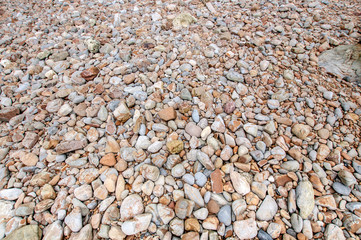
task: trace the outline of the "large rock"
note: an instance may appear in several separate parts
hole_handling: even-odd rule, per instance
[[[347,77],[349,80],[354,81],[361,79],[361,44],[354,45],[342,45],[330,50],[324,51],[318,58],[318,62],[319,66],[325,68],[326,71],[332,74],[343,78]]]
[[[0,121],[4,121],[8,122],[11,118],[19,114],[19,112],[20,112],[18,108],[14,107],[6,107],[0,110]]]
[[[15,230],[5,238],[3,239],[6,240],[23,240],[21,239],[28,240],[40,240],[42,235],[42,231],[39,227],[38,225],[28,225],[24,226]]]
[[[336,225],[329,223],[331,224],[328,224],[324,233],[325,240],[344,240],[346,239],[341,229]]]
[[[63,142],[57,145],[56,148],[57,153],[60,154],[66,153],[81,149],[85,148],[87,144],[85,140],[72,140],[74,141],[69,141]]]
[[[58,220],[47,226],[44,230],[44,236],[42,240],[62,240],[63,238],[63,227],[61,226],[61,222]]]
[[[195,202],[198,206],[203,207],[204,205],[204,201],[198,189],[189,185],[190,184],[185,184],[184,187],[184,191],[186,196],[191,200]]]

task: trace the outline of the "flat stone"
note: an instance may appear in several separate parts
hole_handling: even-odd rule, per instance
[[[10,121],[10,119],[14,117],[20,113],[19,109],[15,107],[5,107],[0,110],[0,121],[6,121],[6,122]]]
[[[146,230],[151,222],[152,216],[150,213],[143,213],[145,214],[140,214],[136,216],[132,219],[124,222],[123,223],[121,227],[122,230],[125,235],[134,235],[138,233]]]
[[[0,190],[0,199],[9,200],[17,200],[19,197],[23,192],[21,189],[17,188],[12,188],[8,189],[4,189]]]
[[[176,119],[177,114],[174,108],[172,107],[168,107],[168,108],[163,109],[157,113],[159,114],[158,115],[162,120],[167,121],[173,120]]]

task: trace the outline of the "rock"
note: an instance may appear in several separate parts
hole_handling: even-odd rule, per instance
[[[224,108],[224,112],[228,114],[234,113],[232,112],[235,110],[236,106],[234,102],[232,101],[230,101],[226,103],[223,108]]]
[[[214,165],[209,157],[206,153],[199,151],[198,150],[196,156],[198,161],[207,169],[209,170],[213,170],[215,169]]]
[[[203,207],[204,205],[204,201],[198,189],[197,189],[193,187],[188,184],[185,184],[184,187],[184,191],[186,196],[191,200],[195,202],[198,206]]]
[[[62,240],[63,238],[63,229],[61,225],[61,222],[58,220],[49,225],[44,229],[44,233],[43,240]]]
[[[174,18],[173,21],[173,26],[177,28],[185,28],[187,27],[194,22],[196,22],[196,18],[195,18],[190,14],[186,12],[182,13],[181,13]]]
[[[356,56],[360,54],[361,50],[360,44],[356,45],[342,45],[337,47],[330,50],[325,51],[319,56],[318,61],[319,66],[325,68],[326,71],[342,78],[348,77],[352,81],[358,80],[361,76],[357,69],[360,69],[361,65],[357,60],[349,57],[351,56]]]
[[[216,170],[212,172],[210,176],[211,176],[211,181],[212,191],[215,193],[222,193],[223,191],[222,174],[220,170],[218,169],[216,169]]]
[[[185,130],[188,134],[192,136],[199,137],[201,136],[202,129],[194,123],[192,122],[191,122],[186,125]]]
[[[97,53],[99,51],[100,47],[100,42],[97,40],[90,38],[86,40],[85,43],[86,44],[89,51],[93,53]]]
[[[123,123],[127,121],[131,116],[131,112],[130,111],[124,102],[121,102],[118,106],[114,111],[113,113],[115,118],[119,121]]]
[[[99,163],[106,166],[114,166],[116,164],[116,160],[114,154],[112,153],[108,153],[101,158]]]
[[[346,239],[341,229],[336,225],[329,223],[331,224],[328,224],[325,230],[324,235],[326,240],[344,240]]]
[[[317,160],[322,161],[327,158],[327,157],[330,153],[331,152],[327,145],[323,144],[321,144],[318,149],[317,152]]]
[[[296,193],[297,205],[299,207],[300,211],[299,215],[304,219],[307,219],[308,217],[312,212],[315,204],[314,197],[314,193],[313,188],[311,182],[307,181],[301,181],[298,185],[296,189]]]
[[[239,194],[244,195],[245,195],[250,192],[250,186],[246,179],[239,173],[234,171],[230,173],[230,177],[234,188]]]
[[[257,236],[257,227],[256,223],[254,219],[249,218],[249,219],[244,220],[240,221],[235,221],[233,224],[234,231],[239,238],[242,239],[251,239]]]
[[[6,237],[5,236],[4,240],[17,240],[21,239],[34,240],[40,240],[42,236],[42,231],[39,227],[38,225],[25,225],[27,226],[23,226],[15,230]]]
[[[225,124],[222,117],[219,114],[215,119],[212,125],[211,124],[211,129],[214,131],[222,133],[224,133],[226,129]]]
[[[337,207],[336,202],[333,196],[331,195],[325,195],[327,196],[322,196],[315,199],[315,204],[320,206],[329,208],[331,210],[335,210]]]
[[[228,205],[226,205],[222,207],[218,213],[217,216],[220,222],[225,224],[227,226],[231,225],[231,215],[232,217],[231,211],[231,207]]]
[[[177,115],[177,114],[174,108],[172,107],[167,107],[169,108],[162,109],[162,110],[158,112],[158,115],[162,120],[167,121],[173,120],[176,119]]]
[[[262,221],[267,221],[272,220],[276,213],[277,213],[278,207],[278,206],[275,200],[269,195],[267,195],[260,206],[256,213],[257,220],[258,219]]]
[[[233,71],[229,71],[226,76],[227,79],[231,81],[239,82],[243,82],[244,80],[244,79],[243,75],[237,72]]]
[[[86,224],[78,233],[73,233],[71,236],[70,240],[89,240],[93,239],[92,228],[90,224]]]
[[[144,212],[144,208],[143,206],[142,199],[139,195],[135,194],[134,194],[127,196],[123,201],[120,210],[122,220],[125,220],[133,218],[135,216]]]
[[[17,200],[19,197],[23,192],[21,189],[17,188],[11,188],[7,189],[4,189],[0,190],[0,199],[11,200]]]
[[[146,230],[151,222],[152,216],[150,213],[146,213],[135,216],[133,219],[123,222],[123,223],[121,227],[124,234],[129,235],[133,235]]]
[[[332,186],[333,189],[338,193],[342,195],[346,195],[346,196],[350,194],[351,193],[351,189],[343,184],[339,182],[334,182]]]
[[[81,149],[85,148],[87,144],[86,141],[82,140],[72,140],[74,141],[69,141],[63,142],[57,145],[55,149],[58,154],[62,154],[70,152]]]
[[[15,107],[6,107],[0,110],[0,121],[6,121],[6,122],[10,121],[10,119],[14,117],[20,113],[19,109]]]
[[[69,227],[72,232],[79,232],[82,228],[83,227],[82,222],[82,218],[81,211],[80,207],[76,207],[66,216],[64,221],[67,226]]]
[[[89,199],[93,196],[92,187],[90,185],[86,184],[84,184],[74,190],[74,196],[81,201],[85,201]]]
[[[341,182],[347,186],[352,186],[352,185],[357,183],[357,181],[355,177],[354,178],[353,174],[345,170],[342,170],[338,172],[338,177],[340,178]]]
[[[13,209],[14,203],[9,201],[0,200],[0,218],[5,219],[9,219],[14,216],[14,211]]]
[[[255,137],[257,136],[258,128],[258,126],[251,123],[248,123],[244,125],[243,128],[246,132]]]
[[[267,233],[274,239],[279,237],[281,232],[281,225],[277,223],[271,222],[268,227],[267,229]]]
[[[343,225],[349,232],[359,234],[361,233],[361,218],[351,213],[345,213],[344,216],[343,220],[342,218],[343,224]]]
[[[273,239],[270,235],[261,229],[258,231],[257,237],[261,240],[269,240]]]
[[[181,236],[184,232],[184,224],[183,220],[176,218],[175,218],[170,222],[169,227],[169,228],[172,234],[176,236]]]
[[[32,149],[35,145],[38,142],[39,138],[38,134],[31,132],[27,132],[22,142],[22,144],[25,148]]]
[[[174,210],[169,207],[162,204],[158,204],[157,207],[158,213],[161,220],[163,224],[168,224],[175,216]]]
[[[89,81],[93,80],[98,75],[100,71],[97,67],[90,67],[90,68],[85,70],[81,72],[80,76],[86,80]]]
[[[311,130],[309,126],[302,124],[297,124],[292,127],[292,133],[298,137],[299,138],[303,140],[307,138],[306,137],[310,134]]]
[[[158,178],[160,174],[158,167],[147,164],[145,164],[141,166],[142,176],[146,179],[153,180],[151,181],[156,181]]]
[[[183,198],[181,198],[176,202],[175,209],[175,213],[177,217],[181,219],[185,219],[185,218],[190,216],[193,211],[194,205],[195,205],[194,202]],[[207,214],[208,216],[208,212],[207,210]]]
[[[27,154],[22,156],[21,159],[20,159],[23,164],[27,166],[34,166],[36,165],[38,161],[38,156],[33,153],[29,153]]]
[[[170,153],[171,152],[172,154],[176,154],[182,151],[184,147],[183,142],[180,140],[175,140],[168,142],[166,145]]]

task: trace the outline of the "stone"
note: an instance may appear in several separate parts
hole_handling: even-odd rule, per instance
[[[170,153],[171,152],[172,154],[176,154],[182,151],[184,147],[183,142],[184,141],[178,140],[175,140],[168,142],[166,145]]]
[[[162,110],[158,112],[158,116],[163,120],[166,121],[168,121],[176,119],[177,115],[177,114],[174,108],[172,107],[168,107],[164,109],[162,109]]]
[[[257,236],[257,225],[255,220],[251,218],[248,219],[240,221],[236,221],[233,223],[233,227],[234,231],[239,238],[242,239],[251,239]]]
[[[152,216],[150,213],[143,213],[145,214],[140,214],[134,217],[133,219],[123,222],[121,229],[125,235],[134,235],[138,233],[146,230],[151,222]]]
[[[181,219],[185,219],[185,218],[190,216],[193,210],[195,204],[193,203],[195,202],[182,198],[176,202],[175,209],[175,213],[177,217]]]
[[[352,185],[357,183],[357,181],[355,177],[354,178],[353,174],[348,171],[344,170],[342,170],[338,172],[338,176],[343,184],[349,187],[349,186],[353,186]]]
[[[93,195],[92,188],[89,184],[84,184],[74,190],[74,196],[81,201],[85,201],[90,199]]]
[[[80,76],[86,80],[89,81],[93,80],[98,75],[100,71],[97,67],[91,67],[81,72]]]
[[[217,214],[218,220],[222,223],[223,223],[227,226],[231,225],[232,216],[231,211],[231,207],[230,205],[226,205],[222,207],[221,207],[219,212]]]
[[[169,227],[169,229],[173,235],[177,236],[181,236],[184,232],[184,221],[180,219],[176,218],[175,218],[170,222]]]
[[[38,142],[39,138],[38,134],[31,132],[27,132],[22,142],[22,144],[25,148],[32,149],[35,145]]]
[[[27,154],[22,156],[20,159],[23,164],[27,166],[35,166],[38,162],[39,158],[38,160],[37,154],[36,156],[34,153],[27,153]]]
[[[132,194],[132,195],[127,196],[123,201],[121,205],[120,211],[121,215],[121,219],[124,220],[130,219],[139,214],[143,213],[144,211],[143,201],[141,197],[140,196],[136,194]]]
[[[174,18],[172,22],[174,27],[179,28],[185,28],[189,26],[191,24],[195,22],[196,22],[196,18],[194,17],[190,14],[186,12],[182,12],[184,13],[181,13]]]
[[[219,114],[215,119],[212,125],[211,124],[211,129],[216,132],[224,133],[226,129],[225,124],[222,117]]]
[[[300,211],[299,215],[304,219],[307,219],[308,217],[312,212],[315,204],[314,197],[314,193],[313,188],[311,182],[307,181],[301,181],[298,185],[296,189],[296,193],[297,205],[299,207]]]
[[[21,189],[17,188],[11,188],[7,189],[4,189],[0,190],[0,199],[9,200],[17,200],[19,197],[23,192]]]
[[[19,109],[15,107],[5,107],[0,110],[0,121],[4,121],[6,122],[10,121],[10,119],[16,116],[20,113]]]
[[[339,182],[334,182],[332,186],[333,189],[338,193],[342,195],[346,195],[347,196],[351,193],[351,189],[347,186]]]
[[[346,239],[344,235],[342,230],[337,225],[329,223],[326,228],[324,234],[325,240],[344,240]]]
[[[310,134],[311,130],[309,126],[302,124],[295,124],[292,128],[292,133],[298,137],[299,138],[303,140],[307,138],[306,137]]]
[[[210,170],[214,170],[215,168],[214,164],[213,163],[207,154],[203,152],[199,151],[197,151],[196,156],[197,159],[206,169]]]
[[[245,177],[244,177],[239,173],[234,171],[230,173],[230,177],[234,188],[239,194],[244,195],[245,195],[250,192],[250,186]]]
[[[58,220],[49,225],[45,228],[43,234],[44,232],[43,240],[62,240],[63,238],[63,227],[61,226],[61,222]]]
[[[197,189],[193,187],[188,184],[185,184],[184,187],[184,191],[186,196],[191,200],[195,202],[198,206],[203,207],[204,205],[204,200],[201,195],[198,189]]]
[[[201,136],[202,129],[194,123],[192,122],[191,122],[186,125],[185,130],[188,134],[192,136],[199,137]]]
[[[67,226],[69,227],[72,232],[79,232],[82,228],[83,227],[82,222],[82,218],[81,211],[80,207],[76,207],[66,216],[64,221]]]
[[[158,213],[160,218],[162,222],[162,224],[168,224],[175,216],[175,212],[169,207],[162,204],[158,204],[157,207]]]
[[[322,196],[315,199],[315,204],[324,207],[326,207],[331,210],[336,210],[337,207],[335,199],[332,195],[324,195],[326,196]]]
[[[118,106],[114,111],[113,113],[115,118],[122,123],[126,122],[131,117],[131,113],[127,106],[124,102],[121,102]]]
[[[100,43],[99,41],[92,38],[90,38],[86,40],[85,43],[87,46],[88,50],[92,53],[97,53],[99,51],[100,47]]]
[[[257,220],[266,221],[272,220],[276,213],[277,213],[278,207],[278,206],[275,200],[269,195],[267,195],[260,206],[256,213]]]
[[[258,128],[258,126],[251,123],[246,123],[248,124],[244,124],[243,127],[244,130],[251,135],[255,137],[257,136]]]
[[[114,154],[112,153],[108,153],[101,158],[99,163],[106,166],[114,166],[116,164],[116,160]]]
[[[220,170],[218,169],[217,169],[211,173],[210,178],[211,176],[211,181],[212,191],[215,193],[222,193],[223,191],[222,174]]]
[[[317,160],[321,161],[325,160],[330,153],[331,151],[328,147],[327,145],[323,144],[321,144],[318,149],[317,152]]]
[[[38,225],[25,225],[27,226],[23,226],[15,230],[4,238],[4,240],[17,240],[21,239],[34,240],[40,240],[42,236],[42,231],[39,227]]]
[[[55,149],[58,154],[62,154],[74,151],[85,148],[87,144],[86,141],[82,140],[72,140],[74,141],[69,141],[63,142],[57,145]]]

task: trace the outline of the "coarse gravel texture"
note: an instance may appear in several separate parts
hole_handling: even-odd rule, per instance
[[[176,240],[219,239],[360,239],[361,229],[361,97],[359,83],[361,57],[361,4],[359,0],[213,1],[166,1],[80,0],[68,1],[2,0],[0,4],[0,239],[12,240],[25,239],[35,240],[148,239]],[[337,55],[323,53],[344,45],[345,62],[341,64],[352,66],[352,72],[332,71],[332,63],[339,63],[341,59],[326,59]],[[320,67],[318,60],[322,54],[322,64],[329,68]]]

